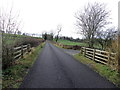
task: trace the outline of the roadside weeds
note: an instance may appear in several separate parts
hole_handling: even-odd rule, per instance
[[[37,48],[32,48],[32,52],[31,52],[25,56],[23,56],[25,57],[15,61],[14,65],[9,68],[5,70],[3,70],[3,76],[2,87],[5,88],[19,88],[19,87],[21,84],[24,78],[29,71],[29,70],[32,66],[33,64],[36,60],[38,56],[45,44],[46,43],[42,43],[42,44],[36,47]]]

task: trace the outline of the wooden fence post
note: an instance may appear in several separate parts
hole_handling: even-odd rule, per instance
[[[115,55],[115,70],[119,69],[118,68],[117,57],[117,52]]]
[[[31,50],[30,48],[31,48],[30,44],[28,44],[28,52],[32,51]]]
[[[27,52],[29,52],[29,43],[27,46]]]
[[[86,47],[84,47],[84,57],[86,54]]]
[[[107,63],[110,67],[111,65],[110,54],[110,52],[108,52],[108,61]]]
[[[83,49],[82,51],[83,48],[81,46],[80,54],[83,54]]]
[[[93,61],[95,61],[95,49],[93,49]]]
[[[21,58],[23,58],[23,52],[24,54],[23,49],[23,45],[21,45]]]

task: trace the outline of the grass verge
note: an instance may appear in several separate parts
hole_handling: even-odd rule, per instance
[[[27,55],[23,58],[16,61],[15,64],[16,65],[14,65],[9,68],[5,70],[3,70],[2,88],[19,88],[19,87],[23,80],[25,76],[28,72],[30,68],[30,66],[31,68],[33,64],[37,58],[38,55],[43,47],[45,43],[42,43],[42,44],[32,50],[32,52]]]
[[[64,48],[56,44],[52,44],[55,46],[59,48]]]
[[[81,54],[78,54],[74,55],[75,58],[82,63],[88,66],[98,73],[102,76],[106,78],[111,82],[115,84],[116,86],[120,87],[120,78],[119,74],[120,76],[119,72],[118,74],[117,71],[113,70],[111,70],[108,66],[97,63],[85,57]]]

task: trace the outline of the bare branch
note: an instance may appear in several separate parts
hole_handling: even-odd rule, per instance
[[[93,42],[95,35],[96,35],[98,31],[102,30],[105,26],[109,24],[109,22],[107,21],[109,17],[109,13],[111,12],[107,11],[106,12],[105,6],[104,4],[96,3],[92,4],[88,3],[88,5],[84,8],[83,12],[80,12],[80,11],[75,14],[75,18],[77,19],[76,25],[79,29],[82,34],[86,37],[86,40],[87,38],[89,42],[89,46],[92,47],[93,47],[94,41]]]

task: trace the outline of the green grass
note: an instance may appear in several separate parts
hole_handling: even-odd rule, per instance
[[[15,44],[15,43],[20,41],[26,38],[32,38],[39,39],[43,39],[39,37],[35,37],[23,35],[11,34],[4,33],[2,34],[3,36],[2,37],[4,42],[2,43],[4,44],[8,44],[6,45],[13,44],[11,45]]]
[[[75,42],[67,40],[63,40],[59,39],[58,42],[59,43],[61,43],[65,45],[76,45],[83,46],[87,46],[87,44],[85,43]]]
[[[93,70],[97,72],[102,76],[106,78],[111,82],[115,84],[116,86],[120,87],[120,74],[118,73],[117,72],[117,71],[109,69],[111,68],[109,67],[108,66],[97,63],[85,57],[81,54],[77,54],[73,56],[79,61],[93,69]]]
[[[25,57],[21,59],[16,61],[15,64],[16,65],[14,65],[9,68],[5,70],[3,70],[3,78],[2,85],[3,83],[3,88],[18,88],[19,86],[22,82],[25,76],[28,72],[30,68],[30,66],[31,68],[33,64],[37,58],[38,55],[42,48],[43,48],[44,44],[44,43],[41,45],[40,45],[34,49],[33,50],[30,54],[25,56]]]
[[[84,47],[88,47],[88,43],[78,42],[74,42],[72,41],[59,39],[58,42],[59,43],[66,45],[78,45]],[[97,43],[95,43],[94,46],[95,48],[102,49],[101,45]]]

